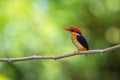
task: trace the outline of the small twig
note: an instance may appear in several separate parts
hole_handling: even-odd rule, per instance
[[[54,60],[68,57],[78,55],[92,54],[99,54],[107,52],[117,50],[115,49],[120,49],[120,45],[117,45],[115,46],[103,49],[98,50],[94,50],[82,51],[80,53],[78,52],[66,54],[55,56],[37,56],[35,55],[26,57],[12,58],[0,58],[0,62],[15,62],[28,60],[41,59],[54,59]]]

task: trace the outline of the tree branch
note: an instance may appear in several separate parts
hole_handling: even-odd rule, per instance
[[[0,62],[12,62],[23,61],[28,60],[41,59],[54,59],[54,60],[68,57],[78,55],[92,54],[101,54],[102,52],[102,54],[106,52],[113,51],[117,49],[120,49],[120,45],[115,45],[117,46],[113,46],[108,48],[97,50],[93,50],[83,51],[79,52],[77,51],[73,53],[66,54],[55,56],[37,56],[35,55],[26,57],[14,58],[0,58]]]

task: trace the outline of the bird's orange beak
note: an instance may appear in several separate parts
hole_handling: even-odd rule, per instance
[[[64,28],[64,30],[69,31],[71,32],[71,28]]]

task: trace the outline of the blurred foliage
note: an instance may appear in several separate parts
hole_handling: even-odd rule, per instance
[[[64,0],[0,0],[0,58],[9,57],[19,57],[35,55],[58,55],[67,53],[75,51],[76,47],[72,43],[70,39],[71,34],[63,30],[64,27],[79,26],[82,30],[84,35],[89,43],[90,49],[100,49],[104,48],[109,47],[116,44],[120,44],[120,0],[72,0],[68,1]],[[120,80],[120,50],[115,51],[108,54],[100,55],[96,55],[82,56],[76,56],[55,61],[51,60],[36,60],[19,62],[11,63],[0,63],[0,80]]]

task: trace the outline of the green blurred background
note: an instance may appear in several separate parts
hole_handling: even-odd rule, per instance
[[[0,0],[0,58],[8,58],[15,57],[13,58],[22,57],[36,55],[49,55],[47,56],[66,54],[74,51],[78,49],[73,45],[71,39],[71,34],[63,30],[64,27],[76,26],[80,27],[89,44],[90,49],[100,49],[112,46],[120,43],[120,0]],[[4,62],[0,62],[0,80],[120,80],[120,49],[107,54],[101,55],[97,54],[89,55],[87,57],[83,55],[66,58],[58,60],[34,60],[26,61],[11,63]]]

